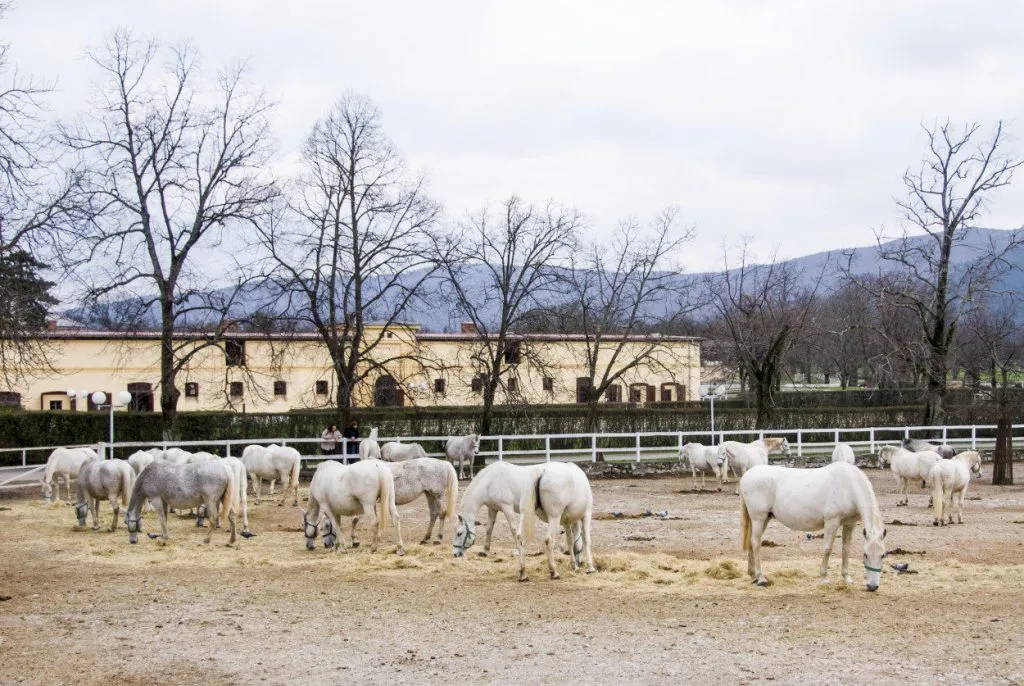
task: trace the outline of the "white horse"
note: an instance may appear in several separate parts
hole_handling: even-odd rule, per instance
[[[394,480],[389,465],[378,460],[361,461],[350,465],[344,465],[332,460],[326,460],[318,466],[311,480],[308,509],[302,510],[304,531],[307,549],[313,550],[321,517],[326,517],[323,537],[324,547],[343,552],[346,548],[341,539],[340,517],[354,517],[367,516],[376,520],[370,551],[375,552],[381,532],[393,521],[397,539],[397,555],[404,555],[399,516],[395,502]],[[353,547],[358,546],[353,525]],[[379,501],[380,505],[379,514],[376,507]]]
[[[936,452],[912,452],[899,446],[885,445],[879,451],[879,458],[882,464],[888,464],[897,481],[898,495],[903,496],[897,500],[896,506],[905,506],[909,504],[908,486],[911,481],[922,480],[922,487],[926,485],[930,479],[930,474],[933,466],[942,459]]]
[[[414,443],[403,444],[396,442],[387,442],[381,448],[381,460],[392,462],[397,462],[415,459],[428,458],[427,453],[420,444]]]
[[[695,442],[685,444],[680,453],[680,462],[686,461],[690,467],[693,480],[693,487],[696,491],[696,474],[699,470],[701,477],[701,490],[705,484],[705,471],[711,469],[719,483],[718,490],[722,491],[722,480],[723,474],[721,468],[723,458],[720,453],[718,446],[705,446]]]
[[[740,479],[741,501],[741,533],[743,549],[748,552],[748,573],[759,586],[766,586],[768,582],[762,571],[760,557],[761,538],[768,523],[773,517],[790,529],[810,532],[824,529],[824,553],[820,570],[820,583],[828,584],[828,562],[837,531],[842,528],[842,575],[847,585],[854,582],[849,573],[849,553],[854,528],[859,520],[864,523],[864,565],[867,572],[867,590],[874,591],[879,587],[882,561],[885,554],[884,538],[885,530],[880,511],[870,482],[861,470],[846,463],[838,462],[816,469],[799,469],[767,465],[753,467]]]
[[[273,494],[273,485],[279,479],[282,484],[282,494],[278,505],[283,506],[290,489],[293,493],[295,506],[299,504],[298,491],[302,459],[300,453],[294,448],[272,444],[268,446],[254,445],[247,446],[244,450],[241,458],[252,480],[257,504],[261,502],[262,480],[266,479],[271,481],[271,494]]]
[[[151,451],[143,451],[141,450],[134,453],[128,458],[128,462],[137,476],[144,469],[151,464],[157,459]]]
[[[360,460],[373,459],[381,459],[381,450],[377,441],[378,433],[378,427],[373,427],[368,438],[361,440],[359,444],[359,454]]]
[[[521,514],[517,536],[519,567],[519,581],[526,581],[524,541],[532,537],[537,517],[549,524],[544,542],[551,579],[558,579],[554,550],[560,527],[564,525],[568,545],[572,553],[570,557],[572,570],[578,570],[585,556],[588,574],[595,572],[591,548],[591,522],[593,507],[592,491],[587,477],[575,463],[547,462],[531,466],[526,484],[521,492],[520,507]]]
[[[463,467],[466,460],[469,461],[470,478],[473,478],[473,465],[475,457],[479,450],[480,438],[478,434],[470,434],[465,436],[449,438],[445,445],[445,451],[448,459],[453,463],[458,459],[458,473],[460,480],[463,478]]]
[[[941,460],[933,466],[930,476],[932,484],[932,499],[934,511],[934,526],[945,525],[944,513],[949,524],[953,524],[953,511],[955,505],[958,523],[963,524],[963,503],[971,475],[977,479],[981,477],[981,455],[975,451],[965,451],[948,460]]]
[[[176,447],[173,447],[165,450],[157,448],[150,449],[149,451],[154,457],[156,461],[165,461],[170,463],[179,465],[188,463],[192,453]]]
[[[454,515],[459,490],[457,475],[453,466],[446,461],[427,457],[389,464],[394,480],[394,496],[396,507],[411,503],[423,495],[427,499],[430,518],[428,528],[420,544],[428,544],[435,521],[440,518],[435,545],[442,543],[445,519]],[[352,523],[354,540],[358,518],[354,518]]]
[[[60,485],[55,476],[63,479],[69,501],[71,497],[71,478],[77,477],[82,465],[89,461],[98,459],[97,451],[92,448],[70,448],[58,447],[52,451],[45,466],[41,490],[43,498],[48,502],[53,501],[53,487],[56,486],[56,500],[60,503]]]
[[[77,488],[77,502],[75,510],[79,526],[85,527],[87,515],[91,511],[94,531],[99,529],[99,515],[100,499],[106,499],[113,509],[113,519],[109,530],[115,532],[121,505],[127,506],[136,475],[130,464],[124,460],[113,459],[111,460],[90,460],[81,465],[76,482]]]
[[[488,520],[482,556],[490,551],[493,530],[499,510],[504,516],[514,537],[518,527],[512,515],[519,513],[521,494],[527,483],[531,467],[515,465],[506,461],[498,461],[482,469],[470,483],[463,497],[458,517],[455,537],[453,543],[453,553],[455,557],[463,557],[476,540],[475,525],[475,518],[480,507],[485,506],[488,511]]]
[[[832,454],[831,462],[844,462],[848,464],[855,465],[856,463],[856,456],[851,446],[846,443],[837,443]]]
[[[947,444],[938,444],[923,440],[917,439],[904,439],[901,447],[912,452],[933,452],[938,454],[944,459],[950,459],[955,456],[956,452],[954,448]]]
[[[248,483],[246,467],[240,459],[231,456],[227,456],[219,459],[219,461],[225,464],[231,469],[233,473],[237,491],[236,495],[237,507],[242,519],[242,530],[241,535],[245,538],[249,538],[254,535],[250,531],[247,513],[247,499]],[[218,516],[215,526],[220,527],[220,521]]]
[[[185,460],[184,464],[201,464],[218,460],[220,459],[220,457],[211,453],[203,451],[199,451],[194,453],[189,454]]]
[[[787,457],[791,454],[787,438],[772,437],[760,439],[749,443],[744,443],[733,441],[724,441],[719,448],[721,459],[723,479],[731,468],[733,475],[740,477],[752,467],[769,463],[768,456],[775,453],[781,453]],[[736,494],[739,494],[739,485],[737,481]]]

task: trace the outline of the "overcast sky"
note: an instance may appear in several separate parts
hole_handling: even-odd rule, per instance
[[[722,241],[753,235],[759,256],[777,250],[782,258],[873,242],[873,230],[894,226],[902,171],[920,160],[925,148],[920,125],[937,119],[1009,121],[1013,152],[1022,156],[1024,132],[1024,2],[922,2],[890,0],[850,3],[749,0],[732,2],[382,2],[211,0],[90,1],[18,0],[0,28],[20,71],[60,81],[51,109],[68,117],[84,103],[96,74],[82,55],[119,25],[166,42],[192,41],[211,70],[242,57],[251,61],[251,78],[279,102],[273,121],[282,158],[293,156],[310,126],[346,89],[364,93],[379,103],[387,130],[452,218],[514,192],[533,200],[556,199],[584,211],[598,231],[607,231],[622,216],[651,216],[666,205],[677,205],[699,236],[680,261],[691,271],[718,267]],[[1024,223],[1024,176],[995,199],[984,225],[1013,229]]]

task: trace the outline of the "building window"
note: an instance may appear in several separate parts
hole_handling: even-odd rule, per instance
[[[238,339],[229,339],[225,341],[225,364],[229,367],[246,365],[245,346],[245,341]]]
[[[325,380],[316,380],[314,387],[314,391],[316,395],[328,395],[328,382]]]
[[[554,388],[554,379],[551,377],[544,377],[542,382],[543,386],[543,390],[546,391],[553,392]]]
[[[516,365],[520,363],[520,346],[519,342],[513,342],[508,344],[504,351],[504,362],[509,365]]]
[[[605,400],[609,403],[622,403],[621,394],[621,385],[615,384],[608,387],[605,392]]]
[[[516,378],[509,378],[507,384],[507,388],[509,393],[513,393],[517,392],[518,388],[518,382]]]
[[[242,382],[230,382],[229,387],[229,393],[231,397],[242,397],[244,388]]]
[[[434,393],[443,395],[446,391],[446,380],[442,378],[438,378],[434,380]]]
[[[275,396],[287,396],[287,382],[282,380],[274,381],[273,388]]]
[[[577,377],[577,381],[576,385],[577,389],[577,403],[586,403],[590,401],[590,397],[593,389],[592,382],[589,377]]]
[[[186,382],[184,387],[185,391],[185,397],[190,398],[198,398],[198,382]]]
[[[471,388],[472,392],[477,393],[481,393],[483,390],[483,377],[478,375],[471,382]]]
[[[673,395],[672,391],[674,384],[670,383],[663,383],[661,387],[661,402],[672,402],[673,398],[672,395]]]
[[[63,410],[63,400],[49,400],[49,410]]]
[[[644,384],[631,384],[629,390],[629,402],[634,403],[643,403],[646,395],[647,386]]]

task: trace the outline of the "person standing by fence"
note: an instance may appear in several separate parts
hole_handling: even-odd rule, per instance
[[[334,455],[339,454],[339,444],[343,438],[342,434],[338,430],[336,424],[330,424],[322,433],[322,440],[321,447],[324,455]]]
[[[358,461],[360,432],[359,431],[357,422],[353,421],[344,431],[344,438],[348,439],[346,446],[346,463]]]

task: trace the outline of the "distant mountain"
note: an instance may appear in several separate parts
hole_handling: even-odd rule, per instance
[[[812,287],[821,274],[821,289],[830,290],[843,278],[839,265],[845,265],[849,257],[854,273],[879,273],[891,267],[880,258],[877,245],[823,252],[786,261],[798,270],[805,286]],[[427,283],[424,297],[408,309],[402,320],[420,325],[427,331],[458,331],[460,318],[454,303],[445,294],[440,278],[431,278]],[[1011,235],[1010,231],[975,229],[969,233],[966,240],[954,248],[953,270],[993,248],[1004,249]],[[245,290],[236,294],[231,310],[233,316],[242,318],[257,312],[272,316],[281,316],[288,313],[265,307],[271,295],[268,283],[247,286]],[[1005,276],[998,286],[1024,294],[1024,247],[1016,247],[1007,256],[1007,260],[1018,267]],[[148,328],[157,326],[157,307],[142,308],[137,301],[126,300],[110,305],[114,313],[134,310],[140,325]],[[111,317],[109,313],[87,312],[79,309],[66,312],[66,316],[94,328],[106,328]],[[483,268],[466,271],[462,286],[470,292],[485,290],[488,276]],[[667,298],[645,314],[653,320],[662,317],[676,306],[676,302]],[[682,274],[677,277],[680,291],[706,274]],[[910,239],[912,245],[926,248],[933,239],[927,236],[917,236]],[[222,290],[203,295],[227,301],[231,295],[230,291]],[[405,280],[411,284],[423,276],[421,272],[407,274]],[[542,305],[557,305],[557,295],[550,295]],[[367,292],[373,292],[376,284],[371,280],[363,286]],[[493,320],[498,314],[495,309],[488,313]]]

